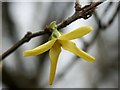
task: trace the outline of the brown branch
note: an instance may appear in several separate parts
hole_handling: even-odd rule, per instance
[[[112,24],[115,19],[116,15],[117,17],[118,12],[120,9],[120,3],[119,3],[112,17],[113,18],[110,18],[109,22],[104,26],[102,23],[100,18],[99,18],[97,13],[96,12],[93,14],[95,17],[96,22],[98,25],[97,29],[94,31],[96,31],[91,40],[89,41],[91,42],[85,42],[83,39],[83,45],[84,43],[83,48],[82,50],[86,51],[95,43],[96,39],[99,35],[102,29],[106,29],[105,30]],[[65,76],[63,75],[66,75],[66,73],[68,73],[71,69],[73,67],[70,67],[76,64],[74,63],[76,63],[79,58],[80,60],[80,57],[78,57],[74,56],[71,60],[72,60],[72,63],[71,61],[69,65],[65,67],[63,71],[57,75],[55,76],[57,76],[56,79],[55,83],[56,83],[60,80],[63,80],[61,79]],[[46,82],[43,86],[45,87],[47,85]]]
[[[32,34],[31,32],[27,32],[27,34],[19,41],[15,44],[9,49],[0,56],[0,60],[1,58],[2,60],[6,58],[4,57],[6,57],[16,50],[16,49],[25,43],[29,41],[33,38],[41,35],[47,34],[49,32],[41,31],[39,32],[37,32]]]
[[[70,24],[76,20],[82,18],[86,19],[90,18],[88,17],[90,14],[91,16],[96,7],[102,3],[104,2],[95,2],[89,5],[87,5],[82,8],[81,9],[81,10],[76,12],[70,17],[64,21],[59,24],[58,24],[57,28],[60,29],[65,27]]]
[[[102,3],[104,2],[95,2],[89,5],[87,5],[82,8],[78,11],[77,11],[70,17],[64,21],[57,25],[58,30],[63,28],[70,24],[76,20],[82,18],[87,19],[91,16],[94,11],[96,7]],[[50,34],[50,31],[47,27],[43,30],[45,31],[42,31],[34,33],[29,32],[19,41],[15,44],[9,49],[6,51],[1,55],[0,56],[0,60],[3,60],[12,53],[18,48],[25,43],[29,41],[33,38],[38,36],[46,34]]]

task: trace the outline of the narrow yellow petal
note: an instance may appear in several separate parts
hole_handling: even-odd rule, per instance
[[[72,42],[67,40],[59,40],[59,41],[64,49],[69,51],[84,59],[90,62],[94,62],[95,58],[89,55],[85,52],[77,47],[75,44],[75,43]]]
[[[72,32],[65,34],[62,35],[58,38],[61,40],[70,40],[74,39],[79,38],[92,31],[94,29],[90,26],[85,26],[83,27],[77,28],[77,29],[72,31]]]
[[[45,52],[50,49],[53,45],[55,43],[56,39],[52,39],[54,40],[51,40],[42,45],[39,46],[33,49],[24,51],[23,54],[25,56],[33,56],[44,53]]]
[[[58,41],[56,41],[52,48],[50,50],[49,54],[51,63],[50,72],[49,81],[49,83],[51,86],[54,80],[56,70],[58,58],[61,51],[61,47]]]

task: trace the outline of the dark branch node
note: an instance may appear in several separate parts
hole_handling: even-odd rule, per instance
[[[76,12],[81,10],[82,9],[80,4],[78,3],[80,2],[75,2],[75,10]]]
[[[23,38],[25,42],[26,42],[30,41],[32,33],[33,32],[27,32],[27,34],[23,37],[25,38]]]

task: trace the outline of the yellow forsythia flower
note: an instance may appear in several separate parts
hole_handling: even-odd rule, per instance
[[[37,47],[33,49],[25,51],[23,54],[25,56],[33,56],[41,54],[49,50],[50,50],[49,53],[51,63],[50,74],[49,80],[49,84],[52,85],[55,75],[57,64],[58,58],[61,51],[61,46],[64,49],[69,51],[86,60],[90,62],[94,62],[95,58],[89,55],[85,52],[77,47],[76,44],[70,41],[71,40],[78,38],[79,38],[92,31],[92,27],[88,26],[81,27],[76,29],[77,30],[73,30],[72,32],[66,34],[62,34],[62,36],[58,30],[57,30],[56,26],[56,22],[55,21],[53,22],[49,25],[49,29],[50,27],[53,31],[52,35],[51,36],[49,41],[44,44]]]

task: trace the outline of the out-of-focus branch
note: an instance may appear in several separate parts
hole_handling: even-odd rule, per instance
[[[114,2],[109,2],[109,3],[105,9],[102,15],[105,15],[109,9],[110,8],[112,7],[113,3]]]
[[[111,18],[106,25],[103,26],[103,29],[105,29],[111,25],[115,18],[117,14],[120,10],[120,3],[119,1],[117,8]]]
[[[117,15],[117,14],[120,10],[120,3],[119,3],[114,13],[110,19],[107,24],[102,24],[101,20],[100,19],[97,14],[97,12],[94,13],[95,18],[97,23],[98,23],[98,28],[96,30],[95,35],[94,33],[93,37],[90,42],[85,42],[84,40],[83,44],[84,42],[84,48],[82,49],[86,51],[95,41],[97,37],[98,37],[101,30],[105,30],[112,24],[115,19],[115,18]]]
[[[120,9],[120,3],[119,3],[113,15],[105,26],[103,25],[100,18],[99,18],[97,13],[95,11],[93,15],[94,15],[96,22],[98,25],[97,29],[94,31],[96,31],[91,40],[89,41],[91,42],[85,42],[83,39],[83,45],[84,43],[83,48],[83,50],[86,51],[93,45],[99,35],[101,31],[101,30],[105,30],[112,24],[115,19],[115,17],[116,17],[118,12]],[[57,78],[55,82],[57,83],[60,79],[61,81],[61,78],[63,78],[63,76],[67,74],[75,64],[77,61],[77,59],[81,59],[78,57],[74,56],[72,59],[74,60],[67,66],[65,68],[62,72],[57,75]],[[48,84],[44,84],[43,86],[47,85]]]
[[[91,16],[94,11],[96,7],[102,3],[104,2],[95,2],[89,5],[87,5],[82,8],[78,11],[77,11],[70,17],[56,26],[58,27],[56,28],[61,29],[65,27],[76,20],[82,18],[87,19]],[[47,26],[44,30],[45,31],[41,31],[34,33],[28,32],[22,39],[15,44],[9,49],[6,51],[1,55],[0,56],[0,60],[3,60],[12,53],[18,48],[25,43],[29,41],[33,38],[38,36],[46,34],[50,34],[50,31]]]

